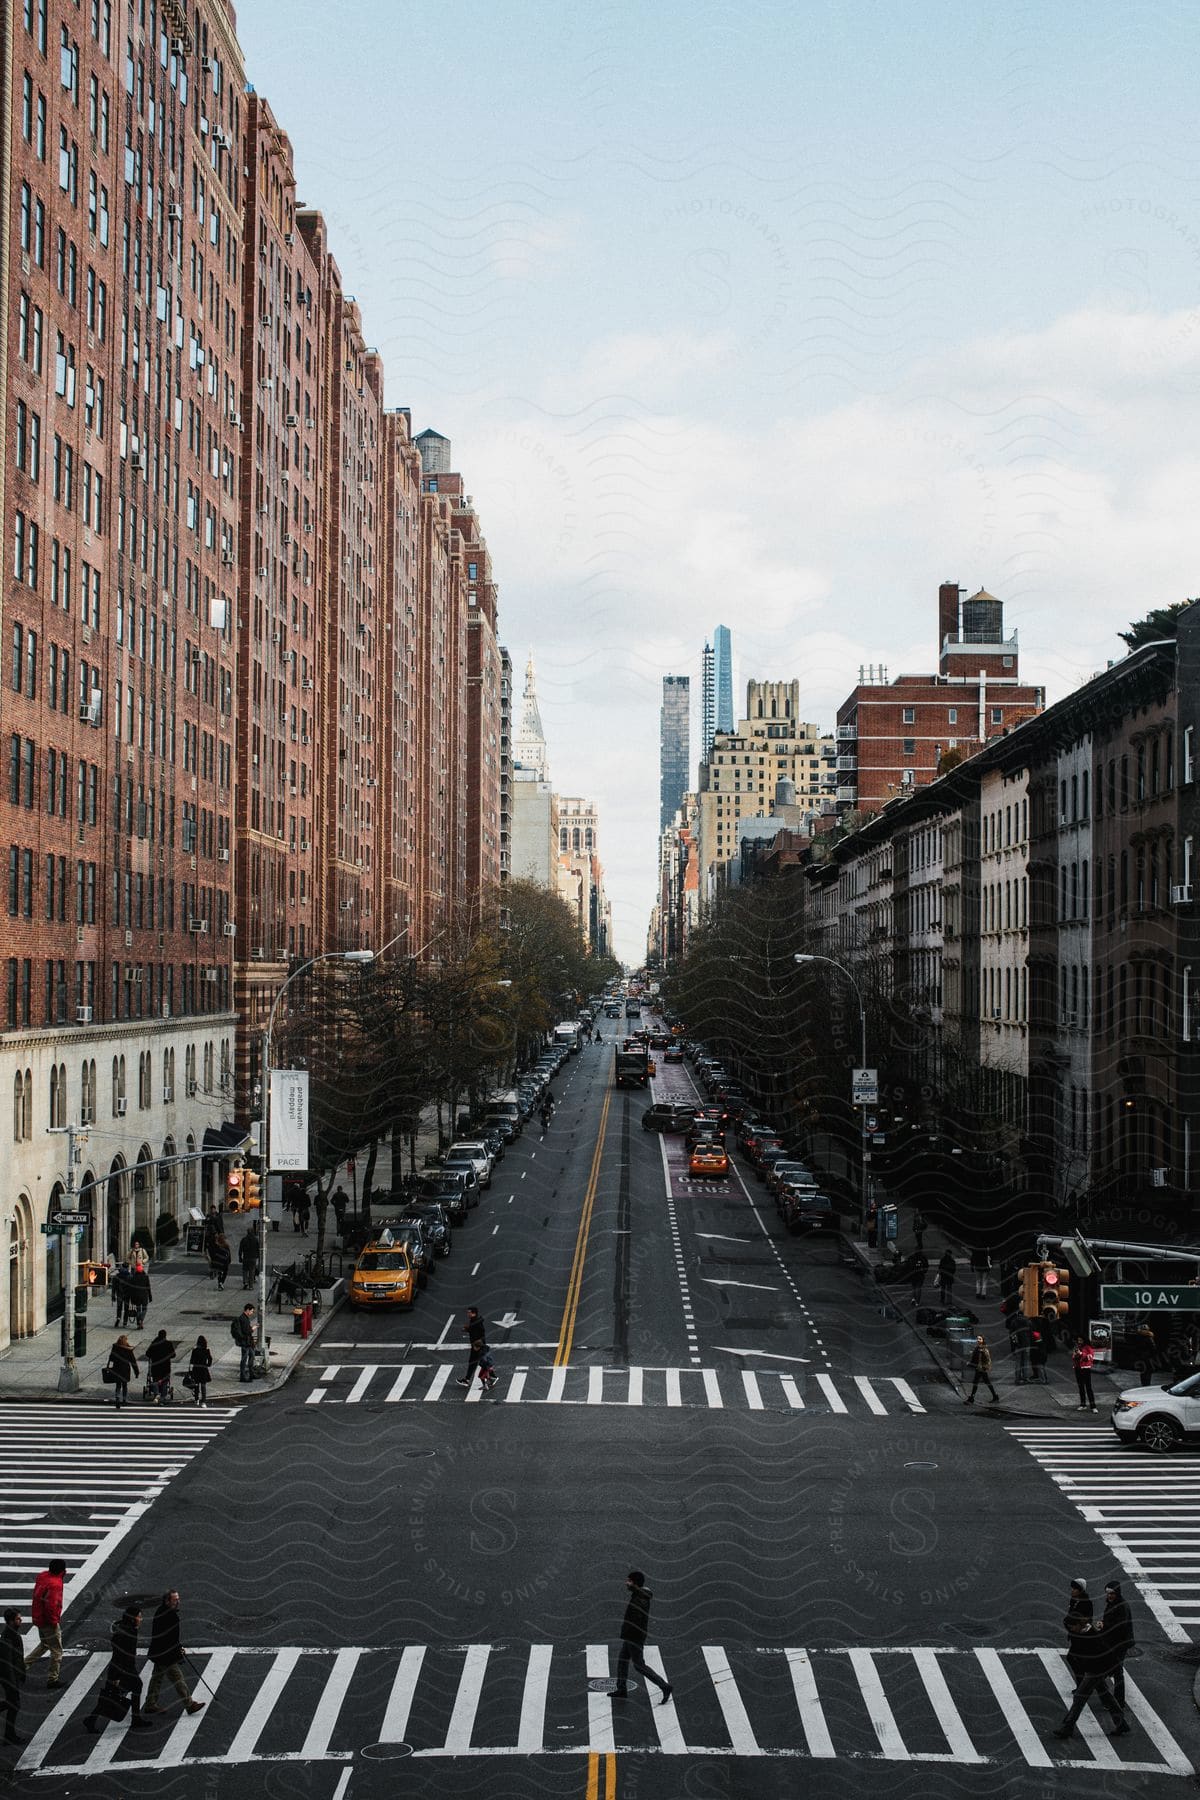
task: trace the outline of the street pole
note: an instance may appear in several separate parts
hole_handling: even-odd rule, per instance
[[[80,1379],[74,1351],[75,1341],[75,1290],[78,1284],[79,1262],[78,1251],[81,1227],[71,1225],[63,1228],[67,1255],[62,1345],[62,1361],[58,1381],[58,1392],[75,1394],[80,1388]],[[75,1192],[76,1126],[69,1124],[65,1127],[68,1143],[68,1158],[63,1211],[72,1211],[71,1202]],[[50,1128],[58,1132],[65,1128]]]

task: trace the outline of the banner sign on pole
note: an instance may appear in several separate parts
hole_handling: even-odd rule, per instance
[[[268,1170],[305,1172],[309,1165],[308,1124],[309,1116],[309,1076],[306,1070],[271,1070],[270,1075],[270,1134]]]
[[[876,1069],[863,1068],[852,1070],[852,1104],[859,1106],[873,1106],[878,1104],[878,1077]]]

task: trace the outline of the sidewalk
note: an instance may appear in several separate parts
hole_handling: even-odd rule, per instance
[[[130,1388],[131,1405],[141,1405],[141,1385],[146,1373],[145,1350],[161,1328],[178,1349],[173,1374],[176,1407],[191,1402],[180,1381],[198,1334],[205,1335],[214,1360],[208,1401],[237,1402],[249,1400],[281,1386],[336,1310],[343,1290],[341,1282],[323,1291],[321,1308],[307,1341],[293,1334],[292,1307],[269,1308],[266,1326],[270,1375],[243,1386],[238,1383],[239,1353],[228,1327],[249,1299],[257,1305],[258,1290],[244,1291],[241,1270],[235,1259],[223,1291],[218,1291],[204,1255],[186,1255],[181,1245],[173,1249],[169,1260],[148,1265],[153,1297],[143,1330],[126,1329],[139,1361],[141,1379]],[[108,1288],[92,1290],[88,1319],[88,1352],[77,1362],[81,1384],[77,1394],[59,1395],[58,1378],[61,1366],[60,1323],[56,1320],[39,1333],[16,1342],[0,1355],[0,1400],[62,1400],[72,1403],[104,1403],[110,1395],[99,1374],[118,1335],[112,1294]],[[268,1237],[268,1267],[288,1265],[316,1246],[315,1224],[306,1238],[293,1229],[290,1214]],[[226,1221],[234,1256],[243,1233],[236,1219]]]
[[[927,1218],[922,1250],[930,1263],[921,1305],[937,1305],[936,1269],[943,1252],[949,1248],[958,1266],[951,1303],[956,1309],[978,1315],[978,1327],[986,1337],[993,1356],[993,1380],[1001,1395],[1000,1410],[1015,1416],[1065,1418],[1087,1422],[1107,1418],[1114,1395],[1137,1382],[1130,1370],[1097,1365],[1093,1371],[1093,1390],[1097,1397],[1098,1414],[1078,1412],[1078,1396],[1069,1354],[1058,1348],[1047,1359],[1048,1385],[1028,1380],[1017,1384],[1014,1374],[1016,1361],[1000,1306],[998,1272],[989,1272],[986,1296],[975,1296],[975,1272],[970,1269],[970,1250]],[[965,1398],[963,1361],[945,1338],[931,1337],[915,1320],[916,1304],[908,1281],[875,1283],[875,1271],[890,1260],[883,1245],[872,1250],[864,1240],[847,1230],[842,1240],[870,1278],[881,1304],[889,1304],[930,1355],[953,1388]],[[911,1227],[911,1208],[898,1204],[899,1234],[896,1243],[904,1257],[917,1247]],[[891,1203],[880,1188],[881,1203]]]

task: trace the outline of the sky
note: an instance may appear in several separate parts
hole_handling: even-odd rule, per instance
[[[746,679],[799,679],[804,716],[829,727],[863,664],[886,664],[890,675],[936,667],[936,588],[945,579],[997,594],[1020,638],[1022,678],[1044,684],[1052,703],[1124,651],[1115,632],[1154,606],[1193,596],[1200,382],[1200,35],[1188,4],[1012,4],[765,0],[537,5],[498,0],[442,8],[301,0],[242,0],[237,23],[249,80],[269,101],[294,144],[301,200],[326,214],[335,258],[385,364],[387,401],[447,435],[488,539],[500,588],[500,630],[519,673],[532,649],[555,788],[596,800],[618,955],[640,962],[656,883],[661,676],[689,673],[698,693],[701,647],[719,621],[731,626],[742,704]]]

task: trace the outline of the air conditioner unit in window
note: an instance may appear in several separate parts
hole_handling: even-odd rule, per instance
[[[204,977],[207,983],[213,984],[217,982],[218,978],[218,970],[214,968],[204,970]]]
[[[182,221],[183,215],[183,209],[181,204],[172,202],[168,205],[167,212],[168,219],[174,221]]]
[[[298,427],[299,423],[299,419],[298,415],[292,414],[287,414],[284,421],[285,428],[294,429]]]
[[[223,847],[217,850],[217,861],[227,864],[230,860],[230,849]]]
[[[255,947],[251,949],[250,956],[252,960],[264,960],[264,951],[262,947]]]
[[[208,918],[190,917],[188,921],[188,928],[191,933],[198,934],[207,934],[208,930]]]
[[[89,1006],[77,1006],[76,1011],[76,1017],[77,1023],[84,1024],[90,1024],[92,1021],[92,1008]]]
[[[192,1077],[187,1079],[185,1086],[188,1097],[194,1097],[197,1091],[197,1083],[196,1078]]]
[[[1185,884],[1172,884],[1170,890],[1171,905],[1188,905],[1192,904],[1193,889],[1191,883]]]
[[[303,690],[312,690],[314,685],[312,679],[304,679],[301,684]]]
[[[1000,1008],[993,1008],[992,1015],[993,1020],[998,1021],[1002,1019],[1002,1013]]]
[[[290,246],[294,245],[296,235],[292,232],[287,232],[284,236],[285,245]],[[303,290],[298,290],[297,299],[300,304],[303,304]]]
[[[1168,1167],[1157,1167],[1150,1170],[1150,1177],[1151,1185],[1155,1187],[1166,1187],[1168,1172]]]
[[[183,36],[177,35],[170,38],[170,49],[172,54],[178,57],[182,57],[186,55],[186,41]]]
[[[231,921],[226,923],[223,929],[226,937],[232,938],[236,936],[236,923]]]
[[[167,1104],[171,1103],[173,1098],[172,1091],[169,1085],[164,1085],[162,1092],[162,1097],[163,1103]]]
[[[227,551],[222,556],[222,565],[227,568],[234,567],[235,559],[232,553]]]
[[[115,1113],[117,1117],[125,1117],[127,1108],[127,1100],[125,1096],[121,1096],[116,1099],[115,1106]]]
[[[125,930],[124,939],[126,947],[132,947],[133,939],[133,935],[132,930]]]

